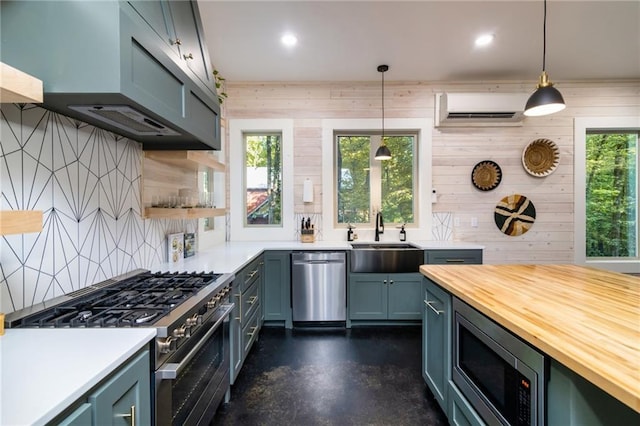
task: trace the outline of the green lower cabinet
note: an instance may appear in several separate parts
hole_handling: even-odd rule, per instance
[[[430,279],[423,279],[424,287],[423,314],[423,377],[438,403],[444,412],[448,412],[447,394],[451,377],[451,320],[452,316],[451,305],[451,295],[436,285]]]
[[[150,361],[149,354],[146,350],[121,369],[104,384],[89,396],[89,402],[92,406],[93,416],[93,424],[100,425],[127,425],[134,424],[141,425],[150,424],[151,420],[150,379]]]
[[[475,411],[470,405],[452,381],[447,383],[448,391],[448,419],[451,426],[481,426],[485,424]]]
[[[92,407],[90,403],[84,403],[79,407],[71,414],[58,423],[57,422],[58,426],[86,426],[92,424],[92,413],[91,411]]]
[[[618,425],[640,425],[640,414],[575,373],[556,361],[551,359],[547,396],[547,426],[595,426]]]
[[[290,295],[291,255],[291,251],[266,251],[264,254],[264,279],[262,297],[263,295],[263,313],[265,322],[274,322],[281,323],[287,328],[292,328],[292,316]]]
[[[422,290],[422,275],[418,273],[394,274],[380,274],[354,273],[349,276],[349,320],[420,320],[422,316],[421,298]]]

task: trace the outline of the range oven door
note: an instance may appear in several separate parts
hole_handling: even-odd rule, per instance
[[[452,374],[453,380],[462,393],[477,412],[488,424],[497,425],[530,426],[544,423],[544,381],[545,361],[544,356],[474,309],[454,298],[454,339],[453,343],[454,355]]]
[[[186,354],[176,353],[179,359],[163,364],[155,373],[156,390],[155,413],[155,425],[208,425],[230,386],[229,371],[229,315],[233,308],[233,304],[227,304],[220,307],[208,322],[210,326],[201,328],[203,332],[198,338],[197,343],[188,348]]]

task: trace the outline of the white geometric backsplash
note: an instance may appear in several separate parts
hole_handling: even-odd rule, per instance
[[[198,220],[142,220],[140,195],[142,151],[139,143],[31,104],[3,104],[0,109],[0,210],[43,210],[43,229],[41,233],[0,236],[0,311],[7,313],[50,299],[138,268],[150,269],[166,260],[166,234],[185,231],[195,232]]]

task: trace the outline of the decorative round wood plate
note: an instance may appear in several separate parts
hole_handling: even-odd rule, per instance
[[[492,190],[500,184],[502,176],[502,171],[498,164],[489,160],[485,160],[475,165],[471,174],[471,179],[474,186],[483,191],[487,191]]]
[[[534,222],[536,217],[536,213],[534,205],[529,199],[522,195],[514,194],[503,198],[496,206],[494,216],[495,222],[500,231],[510,236],[518,236],[524,234],[530,229]]]
[[[522,163],[526,171],[530,174],[537,177],[542,177],[550,175],[557,167],[559,162],[559,150],[556,144],[552,141],[548,139],[536,139],[528,144],[523,151],[522,158]]]

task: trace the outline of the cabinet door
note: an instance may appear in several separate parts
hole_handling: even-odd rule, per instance
[[[349,315],[351,320],[383,320],[387,319],[388,289],[388,278],[386,274],[373,274],[359,273],[357,274],[350,274],[349,285]]]
[[[150,390],[151,386],[149,354],[146,350],[122,368],[103,385],[88,398],[93,408],[93,418],[95,423],[100,425],[104,424],[130,426],[133,422],[130,416],[135,415],[135,424],[141,425],[150,424],[151,420],[151,409]]]
[[[443,411],[447,412],[447,388],[451,373],[451,296],[431,281],[425,278],[424,286],[423,347],[423,377]]]
[[[129,3],[144,20],[173,51],[176,56],[179,54],[178,47],[175,43],[175,36],[173,32],[173,26],[171,20],[171,16],[168,12],[168,6],[164,0],[129,0]]]
[[[290,276],[291,272],[290,263],[290,251],[269,251],[264,254],[264,289],[262,302],[264,303],[264,321],[285,321],[285,328],[292,328],[290,289]]]
[[[180,40],[179,49],[181,58],[186,61],[186,65],[191,69],[199,80],[207,87],[213,90],[213,78],[209,63],[209,56],[204,43],[200,21],[199,13],[196,1],[171,1],[170,4],[176,38]]]
[[[419,273],[408,273],[406,274],[390,274],[388,277],[388,319],[393,320],[420,320],[422,317],[423,304],[422,293],[422,275]]]
[[[459,391],[453,382],[448,382],[448,388],[449,406],[448,417],[449,421],[452,426],[483,426],[486,425],[464,397]]]
[[[92,420],[91,415],[91,404],[85,403],[79,407],[71,414],[59,423],[58,422],[58,426],[84,426],[91,425]]]

